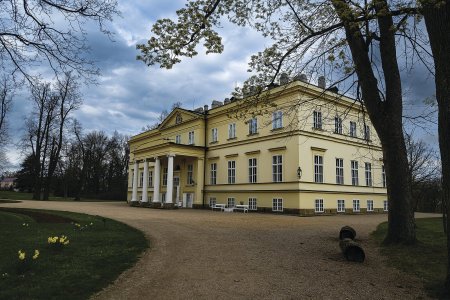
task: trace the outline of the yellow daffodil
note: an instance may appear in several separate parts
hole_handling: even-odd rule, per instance
[[[26,255],[24,251],[20,250],[18,252],[19,257],[20,258],[18,259],[23,261],[25,259]]]
[[[34,256],[32,257],[33,259],[34,260],[38,258],[40,253],[39,250],[35,249]]]

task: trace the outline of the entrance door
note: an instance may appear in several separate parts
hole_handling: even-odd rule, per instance
[[[183,207],[188,208],[192,208],[193,204],[193,199],[194,194],[192,193],[183,193]]]

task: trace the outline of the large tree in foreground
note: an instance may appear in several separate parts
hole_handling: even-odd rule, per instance
[[[215,30],[225,18],[239,26],[250,26],[275,41],[272,46],[252,57],[250,67],[257,75],[252,77],[252,85],[258,85],[260,90],[270,85],[280,72],[294,73],[303,72],[313,75],[321,75],[325,72],[337,82],[347,82],[346,86],[352,88],[357,99],[363,102],[382,143],[387,177],[388,195],[390,201],[388,234],[385,241],[389,243],[415,243],[414,219],[412,210],[411,185],[408,174],[408,163],[402,127],[402,90],[399,66],[397,59],[397,41],[402,38],[411,47],[402,49],[407,55],[409,50],[419,55],[423,49],[417,46],[418,37],[411,39],[410,23],[415,31],[414,7],[409,3],[382,0],[364,1],[324,0],[320,1],[300,0],[295,1],[265,0],[244,1],[240,0],[198,0],[188,2],[186,7],[177,11],[178,18],[176,22],[169,19],[158,20],[152,29],[154,34],[145,45],[137,45],[142,54],[137,57],[148,65],[158,64],[162,67],[170,68],[184,57],[196,56],[199,43],[203,42],[207,53],[219,53],[224,51],[220,36]]]

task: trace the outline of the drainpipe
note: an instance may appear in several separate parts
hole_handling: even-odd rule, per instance
[[[203,190],[202,208],[204,209],[205,208],[206,192],[205,194],[206,175],[206,168],[207,162],[206,162],[207,142],[207,115],[208,111],[207,106],[205,106],[204,113],[204,155],[203,174],[203,186],[202,190]]]

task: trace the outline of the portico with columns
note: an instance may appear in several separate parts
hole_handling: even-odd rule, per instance
[[[135,157],[134,161],[130,162],[130,171],[132,182],[129,186],[131,189],[131,195],[130,204],[134,206],[142,206],[156,208],[176,208],[180,207],[187,208],[197,207],[202,205],[203,201],[204,151],[203,147],[184,145],[177,145],[167,141],[164,150],[152,151],[148,147],[135,152]]]

